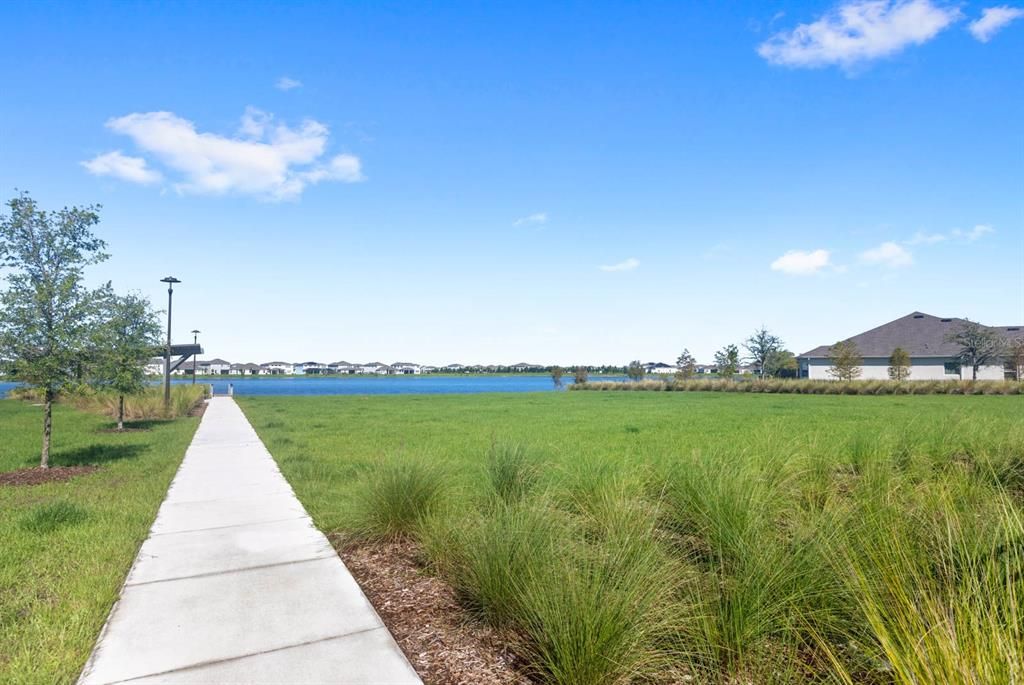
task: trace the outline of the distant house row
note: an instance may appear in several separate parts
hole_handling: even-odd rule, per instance
[[[379,362],[363,363],[351,363],[344,361],[322,363],[313,361],[296,363],[277,361],[262,363],[232,363],[226,360],[217,358],[194,362],[188,361],[174,371],[173,375],[192,375],[194,367],[196,375],[252,376],[295,375],[416,375],[434,373],[515,372],[543,371],[546,367],[535,364],[522,363],[505,366],[472,366],[454,364],[438,367],[407,362],[396,362],[389,364]],[[146,372],[153,375],[161,375],[164,369],[164,359],[154,357],[146,366]]]

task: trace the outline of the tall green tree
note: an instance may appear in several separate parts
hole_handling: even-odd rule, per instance
[[[676,377],[683,379],[692,379],[696,372],[696,361],[692,354],[685,348],[676,361],[677,370]]]
[[[773,377],[778,377],[795,378],[798,374],[798,363],[793,352],[787,349],[780,348],[775,350],[770,353],[765,361],[762,375]]]
[[[748,354],[748,358],[757,371],[759,376],[772,375],[770,368],[773,355],[782,350],[783,344],[782,340],[770,332],[763,326],[749,337],[743,344]]]
[[[730,343],[714,354],[714,359],[719,377],[726,379],[732,378],[738,371],[740,360],[738,347]]]
[[[91,330],[97,319],[96,297],[82,283],[84,267],[106,260],[105,243],[92,234],[92,229],[99,221],[98,206],[65,208],[54,212],[43,211],[27,193],[21,193],[7,203],[10,214],[0,215],[0,265],[6,269],[6,288],[0,295],[0,357],[9,360],[15,378],[43,392],[43,430],[40,467],[48,468],[52,430],[52,404],[59,390],[76,379],[85,362]]]
[[[829,348],[830,367],[827,374],[840,381],[850,381],[860,377],[862,371],[863,359],[855,343],[848,340],[838,342]]]
[[[898,381],[905,381],[910,377],[911,369],[911,359],[909,353],[901,347],[896,347],[893,351],[889,359],[888,375],[891,380]]]
[[[626,366],[626,374],[632,381],[639,381],[643,379],[645,372],[642,363],[638,360],[633,360]]]
[[[146,387],[144,368],[146,361],[156,354],[160,344],[161,326],[147,298],[136,294],[121,296],[110,293],[104,298],[102,323],[97,327],[94,337],[94,357],[90,372],[95,384],[118,393],[117,428],[121,432],[124,428],[124,406],[125,396],[141,393]]]
[[[946,341],[957,345],[959,349],[955,356],[960,365],[972,368],[972,379],[977,380],[978,371],[980,367],[999,360],[1006,352],[1006,342],[996,330],[966,319],[959,329],[946,337]]]
[[[551,377],[555,388],[561,388],[563,384],[564,369],[559,366],[554,366],[551,370]]]

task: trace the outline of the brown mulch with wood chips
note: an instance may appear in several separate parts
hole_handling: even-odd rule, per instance
[[[419,549],[411,542],[345,544],[331,536],[347,566],[413,666],[426,685],[452,685],[471,684],[489,685],[526,684],[531,681],[515,669],[516,659],[496,631],[470,617],[458,603],[453,589],[438,578],[425,574],[417,561]]]
[[[98,466],[68,466],[64,467],[51,467],[46,469],[35,467],[0,473],[0,486],[11,486],[34,485],[52,482],[62,482],[78,476],[87,474],[98,470]]]

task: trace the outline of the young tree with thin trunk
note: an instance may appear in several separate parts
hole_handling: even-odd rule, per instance
[[[574,383],[578,385],[587,383],[589,378],[589,369],[585,366],[576,366],[574,373]]]
[[[831,363],[828,374],[839,381],[850,381],[860,377],[862,371],[863,359],[855,343],[847,340],[838,342],[829,349],[829,359]]]
[[[719,377],[726,379],[730,379],[737,373],[739,365],[739,352],[736,345],[730,344],[715,353],[714,358]]]
[[[757,370],[759,376],[771,375],[770,364],[773,355],[782,350],[783,344],[780,338],[770,333],[766,328],[762,326],[744,342],[744,346],[748,353],[748,358]]]
[[[901,347],[896,347],[893,351],[889,359],[888,375],[891,380],[898,381],[905,381],[910,377],[911,369],[911,359],[909,353]]]
[[[626,366],[626,374],[632,381],[639,381],[643,379],[645,372],[642,363],[638,360],[633,360]]]
[[[966,319],[958,330],[946,337],[946,341],[957,345],[959,349],[955,356],[960,365],[972,368],[972,380],[977,380],[978,371],[980,367],[999,360],[1006,351],[1006,342],[996,330]]]
[[[160,345],[161,325],[147,298],[132,293],[122,297],[108,292],[102,303],[103,321],[97,328],[94,337],[94,355],[92,372],[94,383],[99,386],[116,392],[118,396],[117,419],[117,430],[124,431],[124,397],[140,393],[146,388],[144,365],[157,352]]]
[[[682,353],[676,360],[677,371],[676,376],[681,379],[687,380],[692,378],[696,372],[696,361],[692,354],[685,348]]]
[[[43,392],[43,431],[40,467],[48,468],[52,428],[52,404],[59,390],[75,380],[84,366],[90,331],[97,320],[93,294],[82,283],[84,267],[106,260],[105,243],[93,235],[91,228],[99,222],[98,206],[65,208],[55,212],[42,211],[26,192],[7,202],[10,214],[0,216],[0,267],[6,271],[7,288],[0,295],[0,358],[9,360],[15,378]]]
[[[551,371],[551,377],[555,388],[561,388],[563,385],[563,381],[564,369],[559,366],[554,366]]]

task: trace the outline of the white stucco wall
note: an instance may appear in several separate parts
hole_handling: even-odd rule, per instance
[[[963,368],[961,374],[946,374],[945,363],[954,361],[949,358],[911,358],[910,380],[950,380],[971,379],[972,373],[970,368]],[[887,380],[889,364],[887,358],[865,358],[859,380]],[[827,373],[831,366],[827,359],[811,359],[808,367],[806,360],[801,360],[801,364],[809,370],[807,378],[821,380],[835,380]],[[1004,380],[1004,367],[1000,364],[979,367],[978,380]]]

